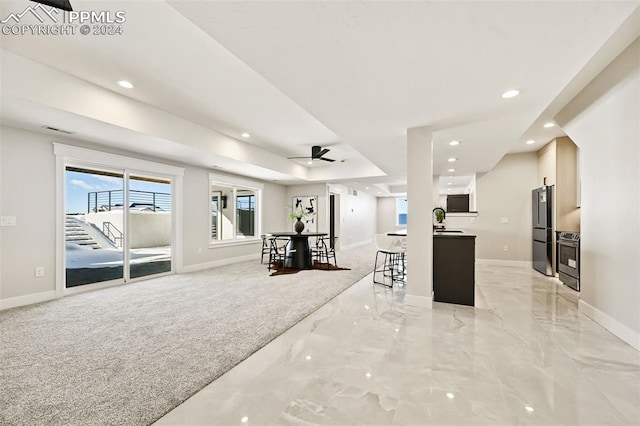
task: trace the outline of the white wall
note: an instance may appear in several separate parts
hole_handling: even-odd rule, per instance
[[[461,228],[477,235],[476,244],[476,258],[481,259],[489,259],[531,262],[532,235],[531,230],[531,190],[536,187],[537,171],[537,157],[535,153],[505,155],[491,171],[477,178],[476,186],[478,217],[455,217],[449,213],[446,218],[447,228]],[[377,203],[378,211],[377,233],[385,233],[396,229],[396,198],[379,198]],[[421,220],[432,221],[430,212],[421,216]],[[502,218],[508,218],[509,224],[501,224]],[[508,246],[508,252],[503,251],[504,245]]]
[[[376,204],[375,197],[360,191],[357,196],[348,194],[348,188],[343,185],[328,185],[324,183],[302,185],[292,185],[286,187],[286,203],[279,209],[284,219],[288,216],[293,196],[309,196],[318,195],[318,232],[329,232],[329,192],[339,194],[339,214],[337,218],[339,222],[337,231],[339,239],[338,243],[341,248],[371,241],[376,231]],[[292,230],[292,223],[288,222],[286,229]]]
[[[406,226],[397,226],[397,197],[379,197],[377,200],[377,220],[376,233],[383,234],[393,231],[406,229]]]
[[[293,185],[285,187],[287,196],[284,204],[280,209],[280,213],[286,220],[291,210],[293,196],[318,196],[317,217],[317,232],[328,232],[328,187],[326,183],[314,183],[316,184],[300,185]],[[293,222],[289,222],[285,229],[293,231]],[[276,231],[280,231],[282,229],[276,229]]]
[[[481,259],[489,259],[532,262],[532,251],[531,190],[536,187],[537,171],[537,153],[524,153],[504,156],[491,171],[477,178],[476,187],[478,217],[455,217],[447,214],[446,223],[448,228],[464,228],[476,234],[476,258]],[[502,223],[503,218],[508,220],[507,224]],[[509,251],[503,251],[505,245]]]
[[[55,290],[55,196],[55,160],[52,143],[54,139],[50,136],[1,125],[0,160],[0,216],[17,216],[17,227],[0,227],[0,245],[3,249],[0,261],[0,306],[7,306],[6,300]],[[183,223],[177,226],[182,226],[183,242],[183,258],[176,261],[192,269],[247,256],[259,257],[261,242],[232,246],[209,248],[210,223],[209,210],[209,170],[177,163],[185,169],[183,195]],[[285,211],[285,186],[264,182],[263,199],[263,229],[283,229],[286,225],[286,217],[277,210]],[[55,141],[76,146],[153,161],[150,157],[63,137],[56,137]],[[41,278],[34,278],[35,266],[44,266],[46,275]],[[164,159],[156,159],[162,164],[177,164]]]
[[[330,193],[339,194],[340,204],[340,209],[339,240],[341,248],[360,244],[373,241],[376,230],[377,210],[375,197],[359,190],[357,196],[348,194],[348,188],[343,185],[330,185]]]
[[[580,147],[581,199],[581,280],[580,309],[627,342],[640,349],[640,212],[640,38],[633,43],[559,113],[556,119],[566,133]]]
[[[0,300],[10,298],[55,290],[54,274],[55,268],[55,162],[51,139],[34,133],[21,131],[4,126],[0,127],[2,137],[0,174],[2,175],[0,193],[2,207],[1,216],[16,216],[17,226],[0,228],[0,238],[2,247],[0,287]],[[45,277],[34,278],[34,269],[37,265],[45,268]]]
[[[259,257],[261,241],[244,244],[227,246],[218,246],[210,243],[210,203],[207,195],[209,191],[209,170],[191,166],[185,166],[184,185],[183,191],[184,195],[183,232],[183,266],[188,270],[197,269],[203,265],[207,266],[249,256]],[[285,197],[286,190],[284,186],[268,182],[256,181],[264,185],[261,198],[262,210],[262,226],[261,233],[277,230],[288,229],[286,218],[281,212],[287,212],[284,208],[286,204]],[[216,169],[216,175],[225,175]],[[248,178],[242,177],[242,179],[251,180]]]

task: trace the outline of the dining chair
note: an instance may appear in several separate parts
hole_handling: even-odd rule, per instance
[[[289,241],[289,238],[280,238],[274,237],[270,239],[269,263],[268,268],[269,272],[276,263],[279,263],[281,267],[284,267],[284,263],[286,255],[286,247]]]
[[[330,269],[330,259],[333,258],[334,264],[337,268],[337,262],[335,250],[335,243],[338,237],[332,237],[320,236],[316,241],[316,246],[311,248],[311,252],[312,258],[315,262],[320,263],[324,263],[325,260],[328,268],[326,269]]]
[[[276,237],[274,237],[269,234],[262,234],[261,236],[262,240],[261,257],[261,264],[263,264],[263,260],[265,255],[269,256],[270,255],[271,245],[271,240]]]

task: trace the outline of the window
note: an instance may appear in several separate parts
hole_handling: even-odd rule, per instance
[[[219,244],[223,242],[243,241],[252,241],[258,239],[260,224],[259,202],[262,189],[261,184],[227,176],[212,175],[210,177],[210,215],[211,219],[210,240],[212,244]]]
[[[405,198],[398,198],[397,201],[397,216],[396,214],[397,220],[397,226],[406,226],[407,224],[407,199]]]

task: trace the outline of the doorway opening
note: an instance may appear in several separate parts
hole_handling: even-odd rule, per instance
[[[170,179],[96,167],[87,168],[67,165],[64,171],[65,191],[64,212],[65,270],[65,289],[105,282],[126,282],[133,279],[172,271],[172,187]]]

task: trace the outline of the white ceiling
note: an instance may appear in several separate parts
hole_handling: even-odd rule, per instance
[[[563,132],[558,127],[538,130],[550,105],[637,8],[637,2],[321,2],[109,1],[73,0],[74,10],[125,10],[127,18],[122,36],[2,36],[2,49],[43,64],[121,97],[131,98],[238,141],[229,149],[215,149],[177,137],[148,133],[100,118],[129,136],[112,142],[93,117],[59,103],[31,99],[13,90],[11,101],[2,90],[3,123],[36,129],[45,124],[77,131],[78,138],[140,151],[153,150],[153,139],[160,137],[184,161],[284,182],[323,180],[375,186],[371,191],[391,192],[406,179],[406,128],[429,125],[434,127],[434,174],[447,174],[449,156],[457,156],[456,175],[489,171],[506,152],[539,149],[542,144]],[[328,157],[347,162],[294,165],[309,169],[302,174],[287,165],[286,157],[308,155],[313,144],[330,147]],[[23,10],[31,1],[3,0],[0,4],[1,17]],[[3,77],[2,85],[29,84],[22,72]],[[522,95],[506,100],[501,98],[502,91],[517,87]],[[129,91],[114,84],[124,78],[137,86]],[[30,102],[41,105],[28,115],[23,107]],[[535,136],[537,144],[525,147],[524,140]],[[463,144],[454,148],[447,143],[454,138]],[[252,138],[242,139],[241,132],[249,132]],[[249,163],[245,169],[237,169],[241,162]]]
[[[475,177],[475,175],[457,175],[453,176],[449,175],[444,175],[439,177],[439,191],[438,191],[440,195],[455,194],[460,194],[471,193],[467,190]],[[475,182],[473,185],[473,190],[475,193]]]

